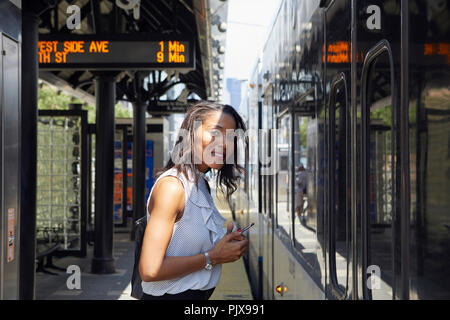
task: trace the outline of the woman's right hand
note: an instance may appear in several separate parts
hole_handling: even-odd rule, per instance
[[[242,236],[240,232],[235,231],[227,234],[220,240],[216,244],[208,253],[213,265],[221,264],[226,263],[237,261],[244,253],[248,247],[248,239]]]

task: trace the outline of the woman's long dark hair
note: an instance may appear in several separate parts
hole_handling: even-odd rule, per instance
[[[178,151],[183,142],[183,151],[187,152],[180,157],[186,160],[179,163],[174,163],[171,157],[165,166],[157,172],[157,177],[169,169],[174,168],[188,177],[187,171],[190,170],[193,174],[196,185],[198,181],[199,175],[195,169],[194,155],[192,151],[194,148],[194,127],[195,121],[204,121],[209,114],[213,112],[220,112],[228,114],[235,120],[236,126],[235,130],[242,129],[245,133],[246,127],[244,121],[234,108],[229,105],[206,101],[202,101],[189,108],[183,121],[178,136],[171,154]],[[244,167],[240,166],[237,160],[238,150],[236,140],[234,144],[234,159],[233,163],[225,163],[221,169],[217,171],[216,179],[216,183],[219,189],[225,194],[228,200],[237,189],[241,174],[245,172]],[[245,159],[247,162],[247,153],[248,139],[245,135],[243,141],[244,145]],[[188,134],[190,141],[183,141],[183,136],[181,132],[183,128]]]

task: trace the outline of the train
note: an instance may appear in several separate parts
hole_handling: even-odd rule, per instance
[[[257,156],[259,161],[247,161],[238,192],[232,196],[230,203],[237,225],[242,226],[255,223],[248,233],[249,248],[243,257],[255,299],[296,300],[330,299],[334,300],[449,299],[450,293],[450,187],[450,0],[396,0],[282,0],[261,54],[256,61],[239,109],[246,119],[248,128],[262,133],[249,138],[248,154]]]

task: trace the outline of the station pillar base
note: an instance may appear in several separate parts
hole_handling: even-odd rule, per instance
[[[92,260],[91,269],[91,273],[96,274],[110,274],[115,273],[115,264],[114,259],[110,258],[95,258],[95,256]]]

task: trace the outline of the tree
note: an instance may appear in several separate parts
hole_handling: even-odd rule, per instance
[[[82,109],[88,111],[88,123],[95,123],[96,107],[79,99],[71,96],[44,83],[38,90],[38,109],[44,110],[68,110],[71,103],[78,103],[83,104]],[[115,118],[132,118],[132,112],[123,106],[123,105],[119,103],[115,105]]]

